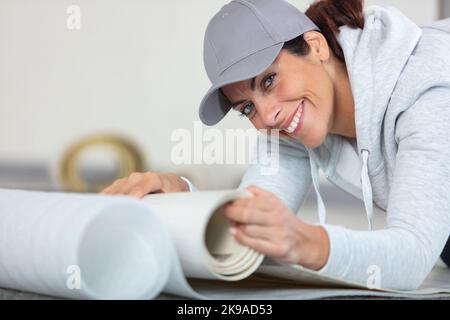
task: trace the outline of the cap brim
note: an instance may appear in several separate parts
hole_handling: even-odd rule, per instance
[[[280,43],[257,52],[234,64],[222,73],[212,85],[201,102],[199,110],[199,115],[201,120],[205,125],[212,126],[221,121],[230,110],[230,101],[220,93],[219,89],[227,85],[250,79],[259,75],[272,65],[285,43]]]

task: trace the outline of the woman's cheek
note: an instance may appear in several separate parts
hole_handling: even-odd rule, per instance
[[[299,140],[302,144],[308,148],[313,149],[318,147],[322,145],[326,138],[327,134],[327,124],[324,118],[317,109],[307,102],[305,104],[304,117],[304,121],[303,126],[300,132]]]

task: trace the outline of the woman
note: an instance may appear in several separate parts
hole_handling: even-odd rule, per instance
[[[225,215],[234,223],[231,231],[239,242],[282,262],[298,264],[322,273],[366,284],[371,272],[377,267],[383,288],[413,290],[420,286],[440,256],[450,265],[449,245],[444,249],[450,233],[450,56],[450,20],[442,21],[421,29],[394,8],[370,7],[364,14],[362,0],[332,0],[316,2],[304,14],[283,0],[236,0],[223,7],[211,21],[206,32],[204,54],[206,71],[213,85],[200,105],[200,117],[206,125],[215,125],[233,108],[248,118],[257,129],[280,130],[280,169],[275,176],[260,176],[261,164],[250,165],[241,183],[241,188],[247,188],[255,197],[235,201],[225,206]],[[320,166],[331,182],[364,202],[369,222],[369,231],[354,231],[338,226],[327,225],[325,207],[319,192],[318,170]],[[140,197],[151,192],[173,192],[194,190],[187,180],[173,174],[137,173],[118,181],[104,190],[103,194],[125,194]],[[295,216],[312,184],[317,194],[320,225],[308,225]],[[387,212],[387,226],[385,230],[371,231],[373,203]]]

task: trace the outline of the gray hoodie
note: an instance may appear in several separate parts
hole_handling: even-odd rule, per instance
[[[298,212],[312,186],[316,192],[320,222],[327,231],[330,241],[330,256],[321,273],[339,277],[366,285],[373,269],[379,271],[381,287],[389,289],[410,290],[418,288],[436,263],[450,234],[450,19],[437,22],[428,27],[420,28],[394,8],[373,6],[366,9],[364,30],[342,27],[338,39],[343,49],[355,102],[356,140],[330,134],[318,149],[309,149],[292,140],[280,140],[279,172],[274,176],[261,175],[262,164],[252,164],[244,175],[240,189],[253,184],[274,193],[294,212]],[[326,209],[319,190],[319,166],[330,182],[364,202],[369,223],[369,231],[357,231],[326,224]],[[372,231],[373,204],[386,212],[387,227],[382,230]]]

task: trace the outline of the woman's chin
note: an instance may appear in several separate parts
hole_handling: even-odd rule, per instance
[[[315,149],[321,146],[324,142],[326,138],[326,135],[324,138],[310,139],[304,139],[302,140],[298,138],[299,139],[295,139],[307,148],[310,149]]]
[[[321,135],[317,137],[307,137],[307,138],[299,136],[293,136],[281,131],[280,133],[280,137],[289,139],[298,142],[307,148],[311,149],[315,149],[319,147],[323,144],[326,139],[327,135]]]

